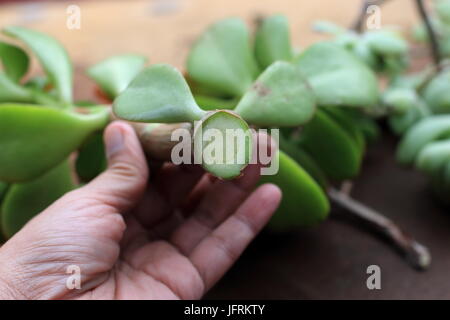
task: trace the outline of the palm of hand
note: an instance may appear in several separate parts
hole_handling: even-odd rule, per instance
[[[200,178],[202,173],[197,169],[176,168],[172,166],[162,169],[156,183],[160,187],[155,192],[148,190],[141,203],[126,219],[128,227],[120,244],[120,255],[106,281],[88,292],[84,293],[80,298],[153,299],[198,299],[224,274],[262,225],[253,225],[252,215],[265,215],[264,222],[266,222],[274,208],[270,203],[271,190],[261,189],[250,198],[239,208],[258,178],[257,168],[250,168],[247,172],[245,178],[234,182],[212,181],[208,176],[204,177],[188,203],[184,203],[180,209],[180,195],[187,193]],[[184,181],[176,186],[172,181]],[[155,208],[151,213],[148,208]]]

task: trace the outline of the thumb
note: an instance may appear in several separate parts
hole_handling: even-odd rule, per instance
[[[109,205],[121,212],[132,209],[145,191],[148,177],[148,166],[142,148],[134,130],[129,125],[124,122],[117,121],[112,123],[106,128],[104,136],[108,166],[107,170],[85,186],[77,190],[78,196],[92,198],[104,204]]]

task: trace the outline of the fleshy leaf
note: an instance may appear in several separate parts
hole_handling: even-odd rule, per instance
[[[325,173],[320,167],[309,153],[305,150],[294,143],[294,141],[287,139],[281,134],[279,137],[279,146],[280,150],[285,153],[294,160],[325,190],[328,187],[329,183]]]
[[[319,105],[361,107],[372,107],[376,105],[378,101],[378,84],[374,73],[356,57],[342,48],[332,43],[322,42],[313,45],[301,53],[297,58],[296,63],[300,68],[302,73],[311,85],[316,95]]]
[[[387,89],[384,93],[382,97],[383,103],[387,106],[392,110],[393,114],[400,115],[405,113],[409,110],[413,108],[419,103],[420,99],[415,90],[407,88],[394,88],[396,87]]]
[[[12,236],[18,231],[33,217],[45,209],[56,200],[76,187],[71,177],[71,171],[68,160],[54,168],[42,176],[32,181],[11,185],[6,195],[1,207],[1,226],[3,234],[8,238]]]
[[[350,115],[345,112],[346,108],[324,107],[320,110],[322,110],[332,119],[346,132],[348,136],[352,138],[359,150],[361,159],[363,157],[365,149],[365,141],[363,133],[357,125],[354,118],[351,118]]]
[[[16,83],[8,77],[5,73],[0,73],[0,103],[5,102],[19,102],[30,103],[34,101],[34,99],[32,91],[25,88]]]
[[[431,175],[437,173],[449,163],[450,163],[450,140],[439,141],[433,142],[425,146],[419,154],[415,163],[417,168]]]
[[[115,99],[113,107],[116,115],[120,118],[132,121],[143,122],[171,123],[182,122],[190,122],[201,119],[206,112],[197,105],[187,84],[180,72],[171,66],[163,64],[158,64],[150,67],[142,71],[120,95]]]
[[[188,57],[187,66],[188,73],[190,77],[203,86],[217,91],[225,95],[236,96],[242,96],[251,85],[259,72],[250,44],[250,39],[247,27],[242,20],[235,18],[230,18],[218,22],[212,25],[198,40],[193,47]]]
[[[420,151],[429,143],[441,139],[450,137],[450,115],[436,115],[425,118],[409,129],[401,141],[397,153],[397,158],[400,163],[405,164],[413,164]]]
[[[257,30],[255,38],[255,56],[261,68],[265,69],[274,62],[280,60],[285,61],[289,61],[293,58],[290,40],[289,27],[286,17],[282,15],[275,15],[265,19]]]
[[[37,57],[46,73],[58,92],[58,96],[61,101],[68,103],[72,102],[72,74],[73,72],[71,63],[68,54],[61,44],[55,39],[46,34],[36,31],[16,26],[13,26],[4,28],[4,33],[22,41],[30,48]]]
[[[130,54],[115,56],[101,62],[89,68],[87,72],[90,77],[99,85],[103,92],[107,94],[109,98],[113,99],[119,95],[129,84],[143,68],[148,59],[145,56]]]
[[[411,108],[403,114],[399,115],[391,115],[388,120],[390,126],[394,133],[398,135],[403,135],[410,128],[421,120],[431,115],[431,113],[426,105],[423,101],[419,101],[418,104]]]
[[[45,108],[37,106],[10,104],[1,104],[0,109],[0,180],[8,182],[21,182],[36,178],[61,162],[73,151],[78,148],[91,133],[102,128],[108,123],[108,109],[94,114],[85,115],[68,112],[52,108]]]
[[[330,207],[328,200],[323,190],[306,171],[287,155],[281,151],[278,152],[279,162],[279,169],[276,175],[265,175],[261,176],[260,183],[271,183],[275,184],[282,190],[283,196],[279,206],[276,212],[269,223],[269,227],[279,230],[291,229],[300,226],[309,226],[314,225],[322,221],[327,217]]]
[[[377,54],[384,55],[399,56],[408,54],[408,45],[406,41],[397,33],[391,30],[378,30],[376,31],[370,31],[365,33],[364,36],[369,45]]]
[[[246,122],[236,114],[230,111],[222,110],[216,110],[208,113],[201,121],[197,123],[194,132],[194,156],[197,162],[201,160],[202,167],[207,171],[215,176],[225,179],[232,179],[240,175],[242,170],[247,166],[250,161],[252,153],[252,134]]]
[[[297,66],[287,62],[277,61],[265,70],[258,78],[236,107],[235,112],[239,114],[249,123],[261,126],[297,126],[305,123],[311,119],[315,110],[315,96]]]
[[[26,73],[28,69],[29,63],[29,59],[26,53],[20,48],[16,46],[2,42],[0,42],[0,59],[2,63],[5,74],[13,81],[17,83]]]
[[[349,135],[342,127],[322,110],[318,109],[314,118],[304,126],[299,139],[300,146],[304,148],[313,158],[322,169],[331,179],[340,180],[348,179],[353,177],[359,172],[361,163],[361,150],[354,138]]]
[[[440,73],[430,81],[426,87],[423,92],[423,97],[432,111],[435,113],[450,113],[450,71],[445,71]]]

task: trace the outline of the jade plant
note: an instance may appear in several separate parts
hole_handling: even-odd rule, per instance
[[[288,23],[285,17],[277,15],[261,20],[254,37],[253,46],[247,45],[252,42],[244,23],[236,18],[222,20],[214,24],[204,32],[193,46],[187,60],[187,76],[195,98],[203,109],[211,110],[225,106],[239,112],[243,94],[251,86],[265,93],[264,88],[253,82],[257,75],[257,70],[264,70],[277,61],[287,61],[299,67],[299,71],[306,79],[316,99],[317,108],[313,116],[307,123],[289,128],[282,128],[279,140],[279,172],[275,175],[263,176],[261,181],[276,183],[283,190],[283,199],[270,224],[274,229],[284,229],[294,226],[312,225],[321,221],[329,211],[329,201],[348,209],[386,235],[409,257],[414,265],[420,268],[426,268],[430,261],[427,249],[411,239],[407,238],[393,222],[336,190],[335,186],[356,176],[359,172],[367,144],[376,139],[379,130],[373,118],[386,113],[375,72],[386,73],[392,81],[406,68],[408,46],[398,33],[390,32],[379,32],[368,35],[355,35],[353,46],[362,45],[373,57],[372,63],[355,54],[351,45],[344,45],[339,41],[327,41],[316,43],[295,54],[290,42]],[[327,201],[314,202],[311,193],[317,194],[315,190],[322,190],[321,198]],[[254,126],[265,128],[270,124],[249,122]],[[312,182],[303,177],[310,177],[317,187],[312,188]]]
[[[2,63],[9,66],[2,74],[0,118],[2,152],[0,156],[0,180],[2,184],[2,232],[8,238],[29,219],[64,193],[76,187],[77,182],[67,178],[72,168],[68,165],[61,166],[73,152],[78,151],[75,167],[80,182],[87,181],[98,175],[105,166],[101,137],[101,130],[116,116],[135,121],[154,122],[142,127],[136,126],[145,150],[166,160],[164,145],[170,144],[170,135],[164,135],[165,130],[181,127],[193,129],[195,138],[199,128],[193,126],[196,120],[201,128],[211,127],[221,130],[239,128],[247,132],[246,148],[235,152],[244,154],[244,163],[232,164],[205,164],[204,169],[221,178],[228,179],[238,176],[250,160],[252,148],[248,121],[269,126],[301,125],[311,118],[315,109],[315,98],[296,65],[285,62],[274,63],[255,79],[258,85],[250,87],[241,100],[238,112],[226,109],[206,111],[199,107],[193,97],[187,83],[178,71],[167,65],[155,65],[142,70],[145,62],[142,56],[127,55],[111,58],[89,69],[88,73],[99,85],[108,98],[114,98],[121,92],[114,102],[114,116],[107,107],[88,103],[77,103],[72,100],[72,68],[66,52],[56,40],[38,32],[18,27],[9,27],[3,32],[22,41],[37,58],[43,67],[45,78],[36,78],[25,82],[21,81],[28,67],[28,56],[22,48],[2,42],[2,47],[10,49],[1,51]],[[36,201],[23,204],[23,197],[34,193]],[[318,189],[315,201],[325,202]],[[271,94],[262,94],[259,88],[265,88]],[[265,115],[254,113],[257,106]],[[57,65],[50,65],[51,60],[59,61]],[[151,139],[158,138],[156,146]],[[286,111],[280,115],[279,108]],[[8,63],[12,59],[14,64]]]
[[[262,182],[273,182],[282,188],[284,196],[281,205],[271,222],[272,227],[283,228],[301,225],[311,225],[319,222],[328,215],[329,207],[326,193],[332,182],[353,178],[359,171],[367,139],[376,135],[376,129],[370,121],[353,121],[359,118],[359,111],[365,109],[377,109],[379,96],[377,80],[374,73],[356,58],[339,46],[331,43],[316,43],[295,55],[291,44],[287,19],[279,14],[262,20],[255,33],[253,44],[248,30],[244,22],[236,18],[225,19],[210,26],[199,38],[189,53],[186,67],[188,80],[191,85],[194,96],[202,108],[210,110],[225,106],[245,116],[246,112],[241,103],[249,99],[247,91],[252,90],[254,95],[271,95],[270,91],[258,80],[276,64],[284,63],[296,66],[300,74],[306,78],[308,85],[305,91],[314,96],[317,107],[304,123],[286,123],[284,128],[281,123],[260,121],[258,118],[264,115],[260,110],[260,104],[255,103],[254,116],[245,118],[251,125],[260,128],[281,127],[279,159],[279,172],[275,175],[262,176]],[[287,111],[283,106],[274,107],[279,116]],[[293,79],[284,86],[289,88],[296,79]],[[312,195],[299,198],[299,194]]]
[[[367,145],[378,136],[378,128],[372,116],[386,113],[388,104],[400,115],[411,107],[399,105],[399,92],[380,94],[376,72],[388,73],[392,90],[405,87],[401,72],[405,67],[404,44],[395,33],[353,34],[351,41],[327,41],[316,43],[296,53],[291,45],[288,23],[284,16],[276,15],[262,19],[253,38],[245,23],[237,18],[224,19],[211,25],[194,44],[188,56],[185,76],[167,64],[148,65],[145,56],[130,54],[112,57],[89,68],[86,73],[96,82],[107,105],[72,100],[72,66],[66,52],[56,40],[44,34],[19,27],[7,27],[4,34],[22,42],[23,47],[0,41],[0,59],[4,67],[0,77],[0,198],[1,228],[4,235],[9,238],[28,220],[63,194],[92,179],[102,171],[106,165],[101,132],[109,122],[119,118],[129,121],[136,130],[144,150],[152,160],[170,161],[178,143],[171,138],[178,128],[188,131],[194,145],[192,158],[202,158],[200,163],[207,172],[222,179],[235,179],[254,157],[252,129],[279,129],[279,150],[274,158],[280,164],[276,175],[262,175],[261,182],[276,183],[283,190],[283,199],[270,224],[275,231],[322,222],[330,212],[330,200],[352,210],[370,212],[335,189],[344,181],[352,179],[359,173]],[[244,142],[222,161],[210,161],[208,128],[225,135],[229,129],[244,131]],[[29,65],[28,52],[35,54],[46,76],[23,80]],[[402,245],[401,232],[388,221],[390,237]],[[410,241],[402,249],[409,253],[417,249],[416,243]],[[422,267],[429,264],[416,252],[419,256],[414,263]],[[368,56],[355,54],[355,47],[361,47]],[[426,97],[414,91],[422,101]],[[34,201],[22,201],[32,197]]]
[[[434,1],[436,13],[435,17],[430,18],[421,1],[417,1],[419,11],[423,19],[423,29],[429,42],[433,65],[418,73],[410,75],[404,75],[394,84],[403,90],[403,99],[393,99],[392,104],[399,106],[403,102],[401,108],[407,110],[401,118],[401,127],[397,127],[396,133],[402,135],[396,157],[401,164],[415,167],[426,174],[430,179],[433,192],[444,205],[450,205],[450,177],[449,173],[450,163],[450,127],[449,123],[450,109],[450,72],[443,58],[448,55],[448,36],[446,31],[450,5],[448,0]],[[409,95],[409,99],[405,99],[405,94]]]
[[[402,137],[397,153],[397,158],[400,164],[414,166],[429,176],[436,195],[446,204],[450,203],[450,178],[449,174],[450,162],[449,134],[450,130],[449,122],[450,104],[450,72],[443,59],[448,54],[449,32],[450,0],[435,0],[435,15],[430,19],[421,0],[417,0],[416,4],[423,21],[422,25],[416,29],[416,35],[420,35],[420,39],[429,41],[434,65],[430,65],[415,73],[407,73],[404,68],[394,68],[395,72],[390,72],[386,87],[381,96],[382,103],[384,107],[383,112],[393,132]],[[399,55],[397,60],[408,61],[406,55],[410,51],[405,40],[398,34],[394,37],[381,31],[344,30],[331,24],[322,22],[316,28],[336,35],[333,41],[342,45],[363,59],[367,65],[377,71],[383,70],[373,65],[373,59],[366,59],[357,48],[362,44],[371,44],[368,40],[375,34],[385,52],[384,58],[378,59],[379,62],[394,58],[386,54],[396,51]]]

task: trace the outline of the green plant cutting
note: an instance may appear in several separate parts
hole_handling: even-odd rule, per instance
[[[68,165],[60,167],[74,151],[78,151],[75,168],[80,181],[88,181],[101,172],[105,165],[101,136],[101,132],[112,118],[108,108],[90,103],[80,103],[72,101],[72,67],[67,53],[56,40],[44,34],[20,27],[9,27],[4,30],[5,34],[21,41],[30,52],[35,54],[45,73],[45,77],[34,78],[24,83],[20,82],[27,70],[30,61],[23,48],[7,43],[2,43],[1,60],[3,65],[8,65],[1,74],[2,84],[0,91],[0,128],[1,132],[0,179],[2,183],[2,230],[5,237],[10,237],[30,218],[66,192],[76,187],[76,181],[66,182],[71,169]],[[146,59],[132,54],[111,58],[91,68],[87,73],[96,81],[108,97],[114,98],[121,92],[114,104],[114,110],[117,116],[129,120],[152,123],[139,128],[144,146],[148,146],[149,153],[159,155],[161,159],[167,160],[164,148],[159,146],[170,142],[168,133],[176,126],[190,128],[196,133],[198,128],[193,128],[194,121],[199,121],[202,127],[214,127],[222,130],[238,128],[248,130],[249,126],[246,120],[265,125],[299,125],[308,121],[315,111],[315,98],[295,65],[285,62],[274,63],[256,78],[260,86],[270,90],[271,94],[260,95],[255,86],[250,87],[240,103],[238,112],[226,109],[204,110],[198,106],[187,83],[178,71],[167,65],[155,65],[142,70]],[[233,165],[204,165],[205,169],[215,175],[225,179],[237,177],[249,161],[251,154],[246,152],[243,164]],[[23,194],[32,195],[36,201],[23,203]],[[254,112],[256,106],[260,106],[266,116],[262,117]],[[160,144],[148,143],[155,137]],[[278,111],[281,107],[287,111],[282,115]]]
[[[263,176],[261,181],[276,183],[283,191],[284,196],[280,208],[271,222],[272,227],[281,229],[301,225],[312,225],[321,221],[327,216],[329,209],[326,191],[331,181],[340,181],[354,177],[359,171],[367,137],[371,137],[376,129],[370,121],[358,123],[349,119],[359,117],[359,111],[363,109],[376,109],[379,97],[377,81],[374,73],[356,58],[337,45],[329,43],[317,43],[295,55],[291,44],[287,19],[279,14],[264,19],[257,28],[252,46],[249,32],[244,22],[236,18],[225,19],[210,26],[199,38],[189,53],[186,67],[188,80],[193,90],[194,97],[201,107],[207,110],[218,108],[224,105],[241,114],[253,126],[260,128],[281,127],[279,164],[280,168],[278,174],[271,176]],[[307,122],[296,124],[264,121],[261,117],[266,116],[257,109],[266,104],[255,103],[253,108],[246,108],[246,102],[258,95],[270,96],[271,91],[267,89],[259,79],[264,79],[264,74],[280,61],[297,67],[299,72],[306,80],[308,84],[305,91],[314,97],[316,107],[314,113],[308,115]],[[286,113],[286,107],[273,106],[280,115]],[[310,196],[298,197],[300,190],[309,190]],[[285,82],[284,87],[289,88],[292,82]],[[294,107],[301,109],[300,103]],[[249,111],[255,112],[251,117]],[[250,89],[252,96],[247,95]]]
[[[401,161],[408,164],[416,161],[424,171],[444,172],[435,184],[440,192],[448,187],[449,165],[443,153],[448,152],[448,144],[440,140],[448,138],[448,119],[441,115],[433,115],[448,110],[446,93],[448,76],[444,73],[430,76],[428,71],[414,76],[406,75],[408,45],[397,32],[384,30],[358,33],[323,22],[315,27],[335,36],[333,40],[316,43],[297,52],[291,45],[287,19],[280,14],[264,18],[259,24],[253,37],[242,19],[228,18],[214,23],[197,39],[188,56],[185,76],[168,64],[147,65],[147,59],[142,55],[128,54],[112,57],[89,68],[87,72],[112,105],[73,100],[73,72],[69,56],[60,43],[46,34],[20,27],[7,27],[2,31],[22,46],[0,41],[0,60],[3,66],[0,76],[0,206],[0,226],[4,237],[9,238],[30,219],[62,195],[100,174],[107,165],[101,133],[109,122],[119,118],[130,122],[136,130],[144,150],[150,158],[159,161],[170,161],[176,142],[170,138],[177,129],[187,130],[192,137],[194,154],[208,161],[208,130],[214,130],[224,136],[228,130],[242,130],[245,144],[233,150],[232,159],[243,159],[243,162],[200,162],[206,171],[220,179],[235,179],[252,160],[252,129],[279,129],[279,150],[274,158],[280,163],[277,174],[262,176],[261,183],[269,182],[277,184],[283,192],[282,203],[269,224],[275,230],[315,225],[328,217],[331,200],[356,208],[351,201],[336,193],[335,186],[358,175],[367,146],[378,137],[379,129],[373,117],[387,114],[392,127],[399,134],[407,133],[399,151]],[[45,74],[24,81],[29,66],[29,53],[36,57]],[[380,94],[377,75],[388,76],[389,87]],[[420,127],[420,120],[428,121]],[[420,144],[416,136],[423,137]]]

